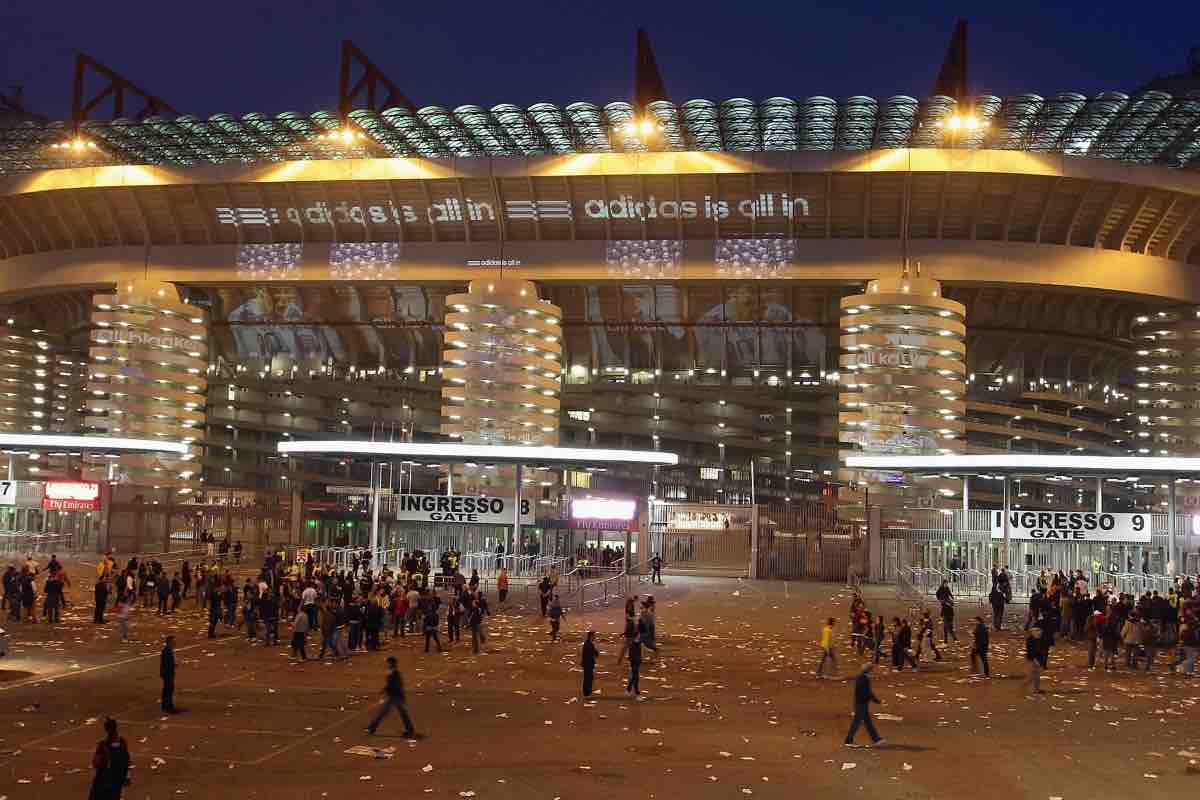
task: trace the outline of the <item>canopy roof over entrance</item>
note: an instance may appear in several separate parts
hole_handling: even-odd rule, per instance
[[[933,473],[963,475],[995,474],[1008,475],[1068,474],[1074,476],[1090,475],[1100,477],[1110,475],[1155,475],[1181,477],[1200,476],[1200,458],[1076,456],[1064,455],[1001,454],[997,455],[880,456],[849,456],[846,460],[846,468],[916,473]]]
[[[185,443],[167,440],[138,439],[121,437],[44,434],[22,434],[0,433],[0,452],[8,453],[46,452],[52,454],[58,452],[75,454],[83,452],[100,453],[166,453],[186,456],[190,447]]]
[[[334,456],[357,455],[381,458],[394,458],[426,463],[461,464],[473,462],[517,464],[528,466],[541,465],[592,465],[622,463],[632,463],[650,465],[678,465],[678,454],[657,451],[626,450],[510,445],[476,445],[456,443],[427,443],[350,440],[312,440],[283,442],[277,446],[281,455],[325,455]]]

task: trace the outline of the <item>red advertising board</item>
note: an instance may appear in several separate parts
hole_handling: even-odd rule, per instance
[[[45,485],[45,493],[43,499],[43,510],[74,511],[99,511],[100,483],[88,481],[47,481]]]

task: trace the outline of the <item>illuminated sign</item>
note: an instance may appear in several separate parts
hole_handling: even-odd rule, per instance
[[[1058,512],[1046,511],[1011,511],[1009,515],[1009,539],[1063,541],[1089,541],[1151,543],[1151,514],[1136,513]],[[991,539],[1002,539],[1004,535],[1002,511],[996,511],[991,514]]]
[[[610,520],[631,520],[636,514],[636,501],[594,498],[584,498],[582,499],[573,499],[571,503],[571,515],[573,519],[582,520],[587,519]]]
[[[224,206],[215,208],[216,222],[221,225],[270,227],[288,223],[299,226],[350,223],[397,227],[422,221],[433,223],[494,222],[499,216],[510,221],[633,220],[641,221],[710,219],[719,221],[735,217],[747,219],[808,217],[810,212],[808,199],[785,192],[761,192],[752,197],[724,198],[707,193],[690,200],[663,198],[651,193],[642,198],[624,193],[612,198],[544,199],[507,199],[498,204],[492,199],[440,197],[423,206],[389,202],[377,205],[360,205],[347,202],[329,203],[318,201],[304,207]]]
[[[405,494],[396,496],[394,506],[394,519],[423,522],[447,522],[481,524],[511,525],[513,521],[513,498],[468,496],[464,495],[418,495]],[[534,525],[534,516],[529,500],[521,499],[521,524]]]
[[[43,509],[48,510],[71,511],[99,511],[100,484],[96,482],[84,481],[47,481],[45,485],[45,492],[43,500]]]

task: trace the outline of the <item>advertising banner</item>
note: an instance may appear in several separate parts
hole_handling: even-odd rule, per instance
[[[46,481],[43,502],[43,510],[72,511],[99,511],[100,483],[88,481]]]
[[[451,522],[477,524],[511,525],[513,521],[513,498],[493,497],[400,494],[395,497],[395,519],[424,522]],[[532,505],[529,499],[521,499],[521,524],[534,525],[534,518]]]
[[[1053,512],[1048,511],[1011,511],[1009,515],[1009,539],[1027,540],[1151,543],[1151,515],[1144,513]],[[1002,539],[1004,535],[1003,524],[1003,511],[994,511],[991,515],[991,539]]]

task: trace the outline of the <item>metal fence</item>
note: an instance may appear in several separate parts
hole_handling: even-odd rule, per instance
[[[759,506],[755,560],[755,577],[762,578],[857,583],[865,574],[865,542],[861,526],[841,523],[836,508],[821,501],[802,501]]]
[[[608,607],[613,600],[623,603],[625,597],[629,594],[632,578],[627,572],[622,572],[602,579],[581,584],[579,588],[577,602],[580,610],[586,610],[588,606],[601,607]]]

